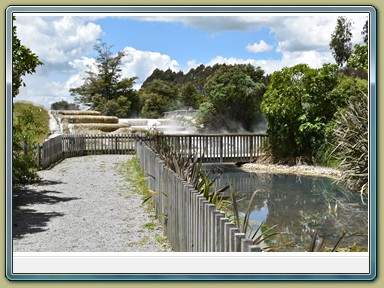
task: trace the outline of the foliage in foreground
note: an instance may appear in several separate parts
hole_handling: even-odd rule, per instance
[[[13,136],[12,140],[13,148],[12,154],[13,168],[13,185],[22,185],[32,183],[40,180],[37,174],[36,159],[36,149],[34,148],[39,143],[43,142],[49,132],[49,117],[47,111],[40,107],[27,103],[15,103],[13,107],[14,108],[13,115]]]
[[[368,148],[368,94],[364,91],[357,91],[356,96],[352,98],[347,108],[343,112],[339,114],[335,121],[335,128],[334,133],[337,141],[334,145],[335,147],[331,154],[336,159],[340,162],[339,168],[342,170],[342,181],[347,184],[347,187],[352,190],[360,191],[361,195],[368,194]]]

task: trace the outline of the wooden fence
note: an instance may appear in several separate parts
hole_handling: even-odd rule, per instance
[[[150,145],[161,145],[165,144],[175,150],[187,155],[196,155],[204,162],[251,162],[263,154],[263,148],[266,144],[268,138],[267,134],[193,134],[189,135],[157,135],[152,138],[154,142],[150,143]]]
[[[41,163],[41,168],[44,169],[48,168],[48,167],[57,162],[63,159],[63,153],[62,136],[56,136],[56,137],[46,140],[41,146],[41,151],[38,147],[38,153],[37,157],[38,163],[38,167],[40,167],[39,163]]]
[[[156,212],[164,228],[165,233],[175,251],[190,252],[249,252],[260,251],[260,248],[252,244],[252,239],[246,239],[246,235],[241,232],[226,216],[223,212],[219,211],[191,186],[182,179],[174,172],[164,165],[156,153],[151,149],[142,141],[138,141],[136,154],[139,159],[144,175],[148,175],[148,182],[149,188],[155,191],[157,195],[153,197],[155,205]]]

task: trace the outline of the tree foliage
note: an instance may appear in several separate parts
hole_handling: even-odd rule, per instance
[[[361,33],[363,36],[363,40],[365,44],[368,44],[368,20],[366,20],[365,25],[364,23],[363,29]]]
[[[39,60],[38,56],[34,53],[27,47],[21,44],[21,41],[17,37],[17,30],[15,25],[12,28],[12,96],[15,97],[19,92],[19,88],[26,85],[25,84],[22,78],[27,74],[32,74],[36,72],[37,66],[44,64]],[[13,21],[17,21],[15,17],[13,17]]]
[[[164,112],[176,109],[179,105],[179,93],[177,87],[170,82],[162,80],[155,80],[148,82],[142,86],[139,92],[139,96],[141,109],[140,115],[143,117],[152,118],[160,118]]]
[[[12,172],[13,185],[19,185],[34,182],[38,180],[38,176],[36,172],[36,161],[34,161],[34,156],[27,145],[33,145],[35,142],[36,133],[36,129],[44,129],[40,122],[38,124],[39,115],[37,115],[41,110],[36,111],[35,109],[29,108],[19,112],[14,110],[12,128],[13,132],[12,145]],[[23,80],[23,77],[27,74],[31,74],[36,72],[36,67],[43,64],[35,53],[21,43],[17,36],[17,31],[15,25],[12,28],[12,96],[15,97],[19,94],[19,88],[26,85]],[[16,21],[15,16],[12,21]],[[27,106],[25,105],[16,105],[19,106]],[[15,110],[15,105],[12,106]]]
[[[336,119],[341,117],[349,113],[347,107],[352,99],[356,98],[356,95],[366,93],[368,90],[368,81],[357,77],[347,76],[343,74],[340,76],[338,85],[333,89],[332,93],[333,97],[339,99],[343,98],[343,104],[340,104],[338,109],[335,114],[332,120],[326,125],[325,134],[325,139],[324,143],[320,148],[317,153],[316,157],[317,162],[323,165],[332,166],[337,167],[340,163],[340,157],[335,157],[334,153],[335,147],[339,145],[340,140],[335,130],[339,129],[340,125],[336,123]]]
[[[36,151],[35,146],[43,141],[47,137],[49,129],[48,125],[49,117],[46,110],[28,103],[14,103],[13,120],[13,165],[12,169],[13,175],[13,185],[21,185],[36,182],[39,178],[37,174],[36,159]]]
[[[207,129],[216,130],[225,129],[231,131],[239,131],[241,128],[249,130],[261,114],[260,105],[264,93],[266,88],[263,82],[264,72],[260,67],[256,68],[254,66],[241,64],[241,65],[228,65],[223,66],[209,79],[204,88],[207,100],[200,108],[200,113],[201,121]]]
[[[367,71],[368,69],[368,21],[366,21],[365,24],[361,33],[363,36],[363,43],[358,43],[356,44],[351,52],[351,56],[348,60],[348,68],[356,70],[362,70]]]
[[[361,69],[367,72],[368,68],[368,45],[366,44],[355,44],[354,48],[352,51],[351,56],[348,61],[348,68],[351,68],[355,70]]]
[[[50,109],[53,110],[79,110],[79,106],[73,103],[68,103],[67,101],[63,100],[59,101],[58,101],[51,104]]]
[[[75,97],[76,102],[89,106],[94,110],[100,111],[102,114],[107,115],[121,117],[129,117],[136,112],[138,98],[137,93],[131,88],[135,82],[136,77],[128,78],[122,78],[120,65],[122,59],[125,55],[124,51],[119,51],[116,56],[112,56],[111,46],[107,46],[107,44],[100,41],[94,46],[94,50],[98,53],[94,69],[91,66],[86,72],[87,76],[84,80],[84,84],[79,87],[70,89],[71,95]]]
[[[304,156],[310,163],[319,146],[323,143],[326,124],[333,119],[334,114],[340,106],[344,106],[347,100],[343,97],[339,97],[334,94],[333,89],[338,85],[338,74],[339,70],[336,65],[326,64],[320,69],[313,69],[305,64],[299,64],[289,68],[287,67],[273,73],[271,77],[270,83],[264,97],[261,107],[268,121],[268,127],[269,141],[272,155],[277,159],[285,161],[291,160],[297,157]]]
[[[352,45],[351,41],[352,35],[351,28],[352,30],[352,25],[350,21],[345,17],[342,16],[338,17],[336,26],[331,38],[329,45],[332,51],[332,54],[335,60],[339,67],[343,67],[345,63],[347,63],[352,51]]]
[[[196,108],[194,109],[198,108],[199,104],[199,96],[198,91],[195,85],[193,85],[190,81],[182,86],[180,93],[180,97],[181,105],[187,107]]]

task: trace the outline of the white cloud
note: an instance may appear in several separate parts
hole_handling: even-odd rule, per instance
[[[251,64],[256,67],[260,66],[267,74],[270,74],[285,67],[289,67],[293,66],[297,64],[305,63],[314,68],[320,68],[325,63],[335,63],[330,52],[304,51],[300,52],[290,52],[284,53],[282,59],[275,60],[273,59],[260,60],[250,59],[245,59],[230,57],[232,58],[227,58],[220,56],[215,57],[206,64],[208,66],[212,66],[216,64],[226,64],[230,65],[239,64]]]
[[[191,60],[187,61],[187,65],[185,70],[184,71],[185,73],[192,69],[193,68],[195,68],[201,65],[202,63],[195,62],[197,61],[194,59]]]
[[[256,53],[267,52],[271,51],[273,48],[273,46],[266,43],[266,42],[262,40],[261,39],[259,43],[249,44],[246,46],[246,50],[250,52]]]
[[[126,47],[123,51],[127,54],[122,59],[122,77],[138,77],[137,83],[134,88],[139,88],[146,78],[151,75],[153,71],[157,68],[161,70],[165,70],[170,69],[175,72],[180,71],[180,65],[176,60],[172,60],[170,56],[156,52],[138,50],[132,47]]]
[[[32,51],[38,55],[40,59],[46,64],[51,64],[66,63],[76,57],[80,57],[91,52],[96,40],[102,35],[102,30],[100,26],[91,22],[86,22],[84,18],[68,16],[60,17],[42,17],[18,16],[15,22],[17,29],[18,37],[24,45],[30,47]]]

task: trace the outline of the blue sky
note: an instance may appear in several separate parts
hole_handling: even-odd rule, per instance
[[[250,14],[231,14],[219,15],[151,14],[128,14],[115,16],[107,15],[85,15],[67,14],[51,16],[35,14],[18,14],[15,23],[19,40],[34,51],[45,64],[37,69],[36,73],[25,77],[26,87],[21,88],[16,100],[27,100],[48,108],[51,103],[62,100],[73,102],[73,98],[69,93],[69,89],[82,85],[88,65],[92,67],[96,56],[93,45],[100,39],[113,47],[112,52],[125,51],[126,55],[122,60],[122,77],[140,77],[133,88],[138,89],[155,68],[186,72],[202,64],[207,66],[219,63],[248,63],[261,67],[268,73],[301,63],[305,63],[316,69],[325,63],[335,63],[329,48],[330,37],[335,27],[338,16],[345,16],[353,22],[353,43],[360,43],[362,39],[361,32],[364,22],[368,19],[367,14],[330,14],[326,13],[291,15],[248,13]]]
[[[257,59],[278,59],[282,56],[274,50],[262,53],[253,53],[246,50],[246,45],[257,43],[261,40],[272,45],[277,43],[270,31],[266,28],[261,28],[256,31],[252,30],[248,31],[237,30],[223,31],[217,32],[193,27],[189,27],[178,22],[143,22],[131,19],[113,18],[105,18],[94,22],[102,26],[104,34],[101,38],[104,42],[113,44],[114,53],[125,48],[127,46],[132,46],[139,50],[154,51],[169,55],[172,59],[176,59],[184,70],[188,68],[188,61],[195,60],[201,63],[206,63],[218,55],[228,58],[233,57],[246,59],[250,58]],[[117,25],[120,29],[115,29]]]

